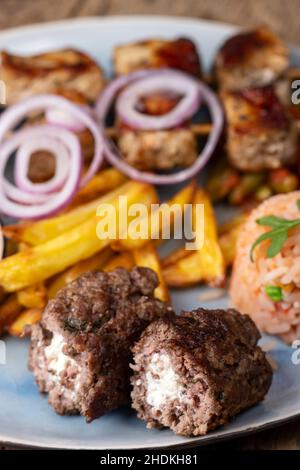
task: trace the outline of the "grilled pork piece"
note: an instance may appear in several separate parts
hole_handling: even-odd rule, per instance
[[[122,157],[131,165],[141,170],[148,171],[163,171],[170,170],[177,167],[187,167],[193,164],[197,156],[197,139],[187,124],[177,128],[158,131],[150,131],[136,130],[132,129],[121,122],[117,123],[118,137],[117,141]],[[140,103],[140,108],[143,113],[153,115],[162,115],[170,111],[177,103],[180,98],[168,93],[156,93],[156,94],[146,96]]]
[[[222,91],[221,96],[225,109],[227,120],[227,145],[228,155],[232,165],[241,170],[257,172],[266,169],[273,169],[295,162],[297,149],[298,137],[297,127],[277,97],[272,86],[258,88],[246,89],[242,91]]]
[[[138,412],[138,417],[146,421],[148,428],[170,427],[177,434],[188,436],[204,435],[209,431],[228,422],[232,416],[264,399],[272,381],[272,370],[257,342],[260,337],[258,330],[248,315],[242,315],[234,310],[210,310],[199,309],[191,312],[185,312],[179,317],[155,321],[146,329],[133,349],[134,357],[132,383],[133,389],[132,394],[133,408]]]
[[[215,66],[216,77],[220,88],[223,89],[241,90],[247,87],[254,87],[266,85],[271,83],[275,80],[287,69],[289,61],[287,48],[280,38],[265,27],[262,27],[255,30],[240,33],[230,38],[223,44],[216,57]]]
[[[117,75],[127,74],[136,70],[146,68],[159,68],[166,67],[178,69],[195,76],[199,77],[201,74],[201,62],[195,44],[190,40],[186,38],[180,38],[173,40],[169,40],[155,39],[127,44],[121,45],[115,48],[114,53],[114,70]]]
[[[17,56],[2,50],[0,58],[1,59],[0,78],[6,85],[6,94],[7,106],[30,96],[45,93],[54,93],[57,88],[71,89],[81,93],[90,102],[95,101],[102,89],[105,83],[105,79],[101,67],[92,59],[86,54],[74,49],[63,49],[32,56]]]

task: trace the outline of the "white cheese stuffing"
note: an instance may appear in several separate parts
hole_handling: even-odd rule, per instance
[[[62,335],[54,332],[51,342],[44,350],[44,356],[46,361],[46,365],[49,374],[48,377],[52,384],[60,387],[60,393],[65,395],[69,399],[75,402],[78,398],[78,394],[81,386],[81,376],[82,368],[73,358],[64,354],[63,350],[66,343]],[[71,366],[76,371],[76,375],[74,379],[72,388],[68,388],[62,384],[62,379],[61,374],[66,368]],[[44,365],[40,366],[44,368]]]
[[[171,363],[169,355],[165,353],[155,353],[151,359],[146,374],[147,390],[147,394],[146,398],[148,403],[156,409],[160,409],[163,404],[168,400],[176,400],[183,401],[183,397],[185,389],[179,382],[179,377],[174,370]]]
[[[72,363],[72,364],[77,366],[76,362],[72,358],[68,356],[63,353],[63,349],[66,343],[65,342],[63,336],[58,333],[54,333],[50,344],[45,349],[45,356],[48,362],[48,369],[55,374],[58,375],[67,368],[68,363]]]

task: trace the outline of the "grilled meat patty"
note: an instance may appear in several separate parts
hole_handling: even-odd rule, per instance
[[[31,328],[31,343],[29,357],[29,366],[34,375],[40,391],[49,395],[49,402],[58,414],[80,414],[86,417],[86,421],[91,421],[107,412],[127,403],[129,399],[129,363],[132,357],[130,349],[145,327],[153,320],[171,314],[171,308],[154,297],[154,290],[158,284],[157,276],[152,270],[145,268],[134,268],[129,274],[123,267],[107,273],[91,272],[83,275],[58,292],[57,297],[48,303],[40,323]]]
[[[146,421],[148,428],[170,427],[177,434],[188,436],[204,435],[210,430],[226,423],[230,418],[244,409],[264,399],[272,381],[272,370],[257,342],[260,337],[258,330],[249,316],[241,314],[234,310],[210,310],[199,309],[191,312],[184,312],[181,316],[155,321],[146,329],[133,349],[134,361],[132,366],[134,373],[131,380],[133,388],[132,395],[133,408],[137,411],[138,417]]]

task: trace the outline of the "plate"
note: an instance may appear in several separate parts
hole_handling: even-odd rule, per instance
[[[48,406],[46,398],[40,396],[32,376],[27,369],[27,357],[28,341],[8,338],[0,344],[0,352],[6,349],[6,363],[1,365],[2,353],[0,360],[0,441],[21,445],[49,448],[94,449],[127,449],[201,445],[263,429],[294,418],[300,415],[300,377],[299,370],[292,360],[293,350],[275,338],[276,345],[271,354],[279,369],[275,371],[272,387],[264,402],[240,414],[225,427],[198,438],[186,438],[174,435],[171,431],[147,430],[144,422],[138,420],[131,408],[124,408],[109,414],[89,424],[81,417],[60,417]],[[111,66],[111,54],[114,46],[121,43],[152,37],[160,37],[171,38],[181,36],[188,36],[196,42],[202,56],[204,68],[208,68],[218,47],[233,30],[232,26],[200,20],[134,16],[130,17],[90,18],[23,27],[0,32],[0,49],[6,48],[15,53],[30,54],[68,46],[76,47],[92,55],[109,73]],[[201,305],[208,308],[227,307],[228,302],[226,298],[213,301],[202,301],[201,296],[206,288],[195,288],[187,290],[173,292],[173,300],[176,311],[183,309],[191,309]],[[292,61],[300,64],[300,55],[298,49],[292,49]],[[270,341],[270,337],[263,337],[262,342]]]

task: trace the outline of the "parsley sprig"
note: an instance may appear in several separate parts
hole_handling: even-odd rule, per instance
[[[257,224],[271,228],[271,230],[261,235],[257,239],[253,244],[250,251],[250,258],[253,263],[253,253],[256,247],[262,242],[268,240],[271,242],[267,250],[267,257],[272,258],[276,256],[281,250],[284,244],[288,238],[289,230],[290,230],[300,225],[300,219],[296,219],[290,220],[275,216],[276,215],[270,215],[259,218],[256,221]],[[300,209],[300,200],[298,200],[297,203],[298,208]]]

